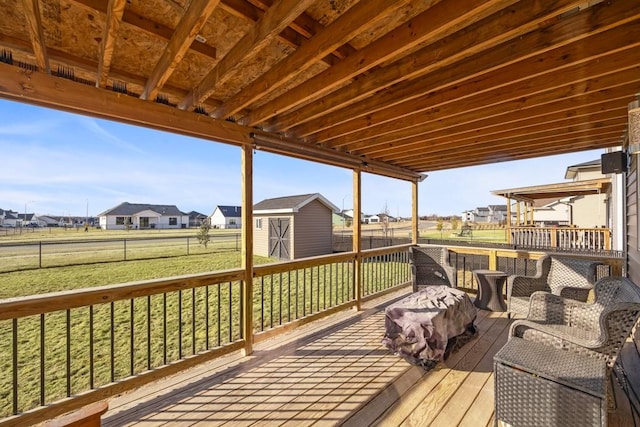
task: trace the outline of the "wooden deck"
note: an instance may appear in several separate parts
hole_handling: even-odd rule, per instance
[[[503,313],[480,311],[477,320],[480,335],[433,370],[425,372],[392,354],[380,344],[384,331],[383,307],[401,294],[395,294],[384,302],[376,301],[359,313],[345,312],[257,346],[254,354],[248,357],[233,356],[218,360],[111,400],[109,413],[105,414],[103,426],[223,425],[227,426],[268,425],[306,426],[342,425],[347,426],[478,426],[493,425],[493,388],[492,357],[506,341],[510,322]],[[617,387],[617,411],[609,414],[609,426],[634,426],[630,406],[625,395]]]

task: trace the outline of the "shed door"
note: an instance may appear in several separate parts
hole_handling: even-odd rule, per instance
[[[290,250],[290,235],[289,230],[290,220],[287,218],[269,218],[269,256],[281,259],[291,259]]]

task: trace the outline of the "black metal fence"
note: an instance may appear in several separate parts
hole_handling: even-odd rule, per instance
[[[171,257],[212,253],[241,251],[241,233],[221,235],[213,235],[206,246],[200,244],[196,236],[159,237],[155,238],[129,238],[71,241],[41,241],[26,243],[12,243],[0,245],[0,272],[7,272],[48,267],[53,267],[133,260]]]

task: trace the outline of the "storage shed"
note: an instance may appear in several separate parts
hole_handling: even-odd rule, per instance
[[[266,199],[254,205],[253,213],[254,217],[254,253],[258,255],[272,257],[285,260],[308,257],[332,253],[332,214],[340,210],[319,193]]]

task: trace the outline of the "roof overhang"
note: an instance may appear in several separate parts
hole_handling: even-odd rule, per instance
[[[530,202],[541,199],[557,199],[594,194],[601,194],[610,192],[611,188],[611,178],[606,177],[596,179],[577,181],[558,183],[515,188],[492,191],[492,194],[518,201],[523,201]]]

